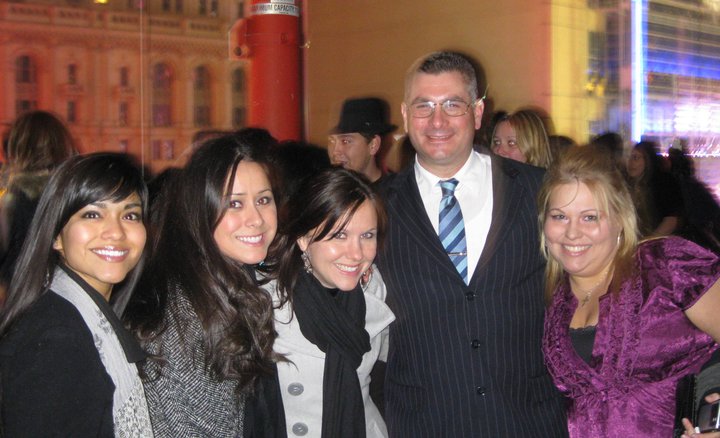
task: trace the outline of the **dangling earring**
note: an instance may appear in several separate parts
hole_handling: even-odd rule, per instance
[[[621,237],[622,233],[619,233],[617,239],[617,246],[621,245],[620,244]]]
[[[365,291],[367,288],[369,284],[373,274],[372,266],[370,266],[361,276],[360,280],[360,284],[363,291]]]
[[[313,270],[309,257],[305,251],[304,250],[301,254],[301,258],[303,262],[304,266],[304,270],[309,274],[312,274]]]

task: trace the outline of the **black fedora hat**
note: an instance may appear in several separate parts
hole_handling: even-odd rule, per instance
[[[387,123],[387,105],[383,100],[376,98],[357,98],[346,100],[343,104],[338,125],[331,132],[338,134],[355,132],[381,135],[395,130],[397,126]]]

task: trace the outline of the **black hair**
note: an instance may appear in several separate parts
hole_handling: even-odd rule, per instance
[[[119,202],[136,193],[141,200],[143,223],[147,223],[148,192],[139,169],[128,155],[113,153],[96,153],[71,158],[57,168],[44,189],[16,266],[0,321],[0,336],[6,333],[12,324],[36,301],[46,292],[55,269],[61,260],[59,254],[53,247],[54,241],[73,215],[89,204],[105,200]],[[119,288],[114,288],[110,303],[117,314],[122,314],[134,286],[141,272],[144,258],[144,254],[137,265],[128,275]]]
[[[142,283],[129,306],[125,316],[126,320],[143,342],[151,341],[163,334],[169,305],[175,293],[182,293],[190,302],[201,323],[206,363],[211,373],[220,380],[231,379],[238,381],[238,390],[250,387],[257,377],[271,373],[273,360],[272,346],[275,338],[272,315],[272,302],[270,296],[257,285],[251,268],[223,254],[214,240],[214,232],[227,210],[227,198],[241,162],[255,162],[264,169],[275,193],[277,188],[274,166],[266,142],[258,141],[257,130],[241,130],[235,133],[213,139],[203,144],[194,152],[185,168],[164,187],[158,214],[161,224],[156,241],[152,245],[152,257]]]
[[[303,266],[300,249],[297,243],[298,238],[311,234],[310,243],[325,239],[335,230],[342,229],[365,201],[369,201],[376,210],[378,220],[377,231],[378,247],[382,246],[386,224],[386,213],[381,199],[364,176],[356,172],[342,168],[330,168],[305,181],[287,205],[282,211],[278,236],[271,248],[268,267],[272,277],[277,279],[278,289],[282,304],[291,298],[299,273]]]

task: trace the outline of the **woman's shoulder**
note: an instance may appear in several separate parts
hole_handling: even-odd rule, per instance
[[[664,262],[688,260],[693,260],[698,261],[705,260],[710,263],[717,262],[718,256],[706,249],[692,242],[677,236],[665,236],[667,237],[654,238],[641,242],[638,247],[637,253],[637,257],[642,265],[648,262]]]
[[[9,356],[33,350],[48,343],[60,344],[77,350],[85,346],[94,347],[92,336],[78,310],[69,302],[55,293],[48,291],[41,296],[12,326],[9,331],[0,342],[0,355]]]

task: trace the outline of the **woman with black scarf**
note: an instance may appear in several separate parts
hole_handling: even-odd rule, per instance
[[[387,352],[387,329],[395,317],[384,302],[386,292],[382,280],[372,264],[385,229],[385,214],[380,199],[363,177],[354,172],[342,169],[331,169],[320,173],[306,182],[290,201],[276,241],[271,252],[276,255],[269,264],[271,282],[265,286],[272,293],[275,304],[275,328],[278,335],[273,349],[287,359],[277,365],[285,413],[288,436],[363,438],[387,436],[386,426],[377,408],[369,396],[370,372],[377,360],[384,360]]]

